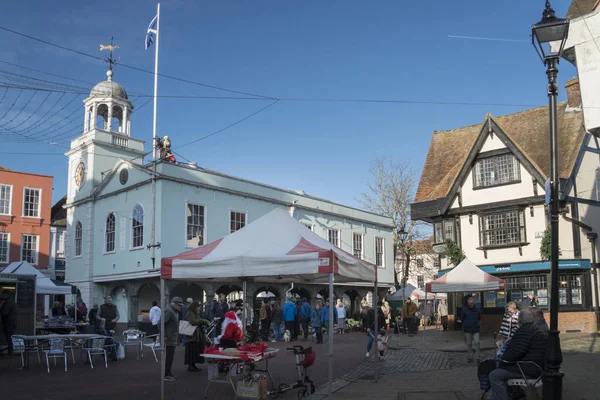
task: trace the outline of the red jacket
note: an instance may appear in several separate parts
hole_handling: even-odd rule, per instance
[[[243,333],[242,331],[237,324],[238,323],[234,320],[228,324],[225,329],[221,337],[221,340],[226,339],[231,339],[235,341],[237,343],[242,341],[243,339]],[[235,317],[235,313],[233,316]]]

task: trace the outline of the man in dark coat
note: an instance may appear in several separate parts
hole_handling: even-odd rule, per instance
[[[468,362],[473,362],[473,354],[472,348],[475,347],[476,362],[479,363],[480,357],[480,309],[475,305],[475,301],[473,297],[470,297],[467,302],[467,307],[462,307],[460,315],[468,354]]]
[[[213,318],[217,323],[216,328],[216,335],[221,335],[222,323],[225,317],[225,315],[230,309],[228,304],[226,300],[226,296],[220,293],[218,301],[214,303],[212,312]]]
[[[0,321],[2,324],[3,332],[8,345],[8,353],[9,355],[13,353],[12,335],[14,335],[17,325],[17,307],[10,291],[5,289],[0,296]]]
[[[536,378],[540,376],[544,367],[545,354],[547,345],[547,333],[539,329],[534,322],[534,315],[528,310],[524,310],[520,312],[518,319],[520,326],[508,343],[505,351],[502,356],[503,363],[500,363],[500,367],[490,373],[490,379],[492,398],[499,400],[506,400],[510,399],[506,382],[510,379],[515,378],[522,378],[517,361],[530,361],[534,363],[538,366],[528,363],[521,364],[521,368],[526,376]]]

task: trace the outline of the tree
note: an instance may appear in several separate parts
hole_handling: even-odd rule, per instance
[[[454,266],[456,266],[466,258],[464,251],[457,245],[457,243],[452,240],[448,239],[445,243],[446,247],[446,255],[448,259],[448,263]]]
[[[424,225],[420,222],[410,220],[410,204],[416,195],[417,177],[408,162],[395,163],[384,158],[378,158],[372,162],[370,167],[371,179],[368,185],[368,193],[362,193],[359,202],[368,211],[388,217],[393,221],[394,253],[394,261],[398,253],[404,262],[403,283],[405,283],[409,273],[411,256],[418,253],[417,249],[412,247],[412,241],[407,240],[403,242],[399,240],[399,232],[403,229],[407,232],[407,236],[416,242],[431,236],[419,228]],[[394,280],[396,288],[401,287],[398,278],[398,271],[395,266]],[[431,246],[423,246],[418,251],[428,254],[432,253]]]
[[[547,227],[544,232],[540,246],[540,251],[539,249],[540,257],[543,260],[550,260],[551,258],[551,231],[549,227]],[[562,253],[559,246],[559,251],[558,253],[560,257],[562,255]]]

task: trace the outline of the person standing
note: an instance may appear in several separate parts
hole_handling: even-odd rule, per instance
[[[58,301],[54,301],[52,311],[52,316],[54,317],[59,316],[63,316],[67,315],[67,313],[65,307]]]
[[[99,335],[104,335],[104,334],[101,321],[97,316],[99,309],[98,304],[93,304],[92,309],[89,311],[88,318],[90,322],[92,330],[93,333]]]
[[[404,328],[405,333],[409,335],[409,337],[412,336],[414,321],[415,316],[417,312],[417,307],[409,296],[404,304],[401,313],[403,318],[403,322]]]
[[[292,332],[292,340],[298,340],[298,336],[300,335],[301,317],[301,305],[299,300],[298,302],[298,298],[294,296],[292,300],[296,308],[296,314],[294,324],[294,332]]]
[[[507,304],[505,313],[500,327],[499,336],[499,340],[502,344],[506,344],[512,337],[517,330],[519,326],[518,319],[519,311],[515,303],[512,301]]]
[[[270,308],[268,305],[268,300],[265,298],[261,304],[261,307],[259,312],[260,322],[260,328],[262,340],[264,342],[268,341],[270,322]]]
[[[220,293],[218,301],[214,303],[212,312],[213,318],[217,323],[216,328],[216,336],[220,335],[222,330],[222,322],[225,318],[225,314],[229,311],[229,306],[226,301],[226,296]]]
[[[467,348],[468,360],[469,364],[473,362],[472,348],[475,347],[475,352],[476,362],[479,363],[480,359],[480,311],[478,307],[476,307],[474,298],[470,297],[467,302],[467,307],[463,307],[460,314],[465,338],[465,343]]]
[[[315,332],[316,338],[316,344],[322,344],[323,342],[322,320],[321,315],[321,303],[317,302],[315,309],[311,310],[311,324]]]
[[[98,311],[96,318],[102,321],[104,326],[105,334],[107,336],[112,336],[111,331],[114,331],[116,327],[116,323],[120,320],[120,315],[117,306],[112,303],[112,296],[106,296],[105,303],[101,305]]]
[[[285,329],[289,331],[293,341],[294,338],[295,322],[297,314],[297,309],[292,299],[295,298],[290,298],[284,305],[282,313],[283,313],[283,318],[285,325]]]
[[[338,303],[337,303],[335,311],[337,315],[337,321],[338,333],[340,334],[344,334],[345,332],[345,323],[347,315],[346,309],[345,309],[344,305],[340,299],[338,299]]]
[[[149,318],[151,322],[151,332],[148,333],[152,335],[158,334],[160,330],[158,324],[160,320],[161,316],[161,310],[158,306],[157,300],[152,302],[152,307],[149,312]]]
[[[433,306],[431,300],[427,300],[424,306],[423,313],[423,326],[425,327],[429,325],[430,325],[433,315]]]
[[[169,382],[173,381],[177,378],[172,374],[171,370],[174,359],[175,349],[178,342],[179,316],[183,306],[183,301],[181,297],[174,297],[169,305],[164,312],[165,336],[165,354],[166,358],[165,363],[165,373],[164,380]]]
[[[270,304],[271,314],[271,327],[274,334],[274,338],[273,342],[280,342],[281,338],[282,311],[279,303],[274,300],[271,300],[271,306]]]
[[[302,327],[304,341],[308,340],[309,329],[309,325],[312,317],[312,310],[306,298],[302,298],[301,313],[301,318],[300,320]]]
[[[203,327],[210,325],[208,321],[200,317],[200,305],[198,301],[193,301],[187,308],[187,312],[185,318],[188,323],[196,328],[193,334],[189,336],[185,336],[186,340],[185,349],[185,358],[184,362],[188,367],[188,372],[196,372],[200,370],[196,365],[197,362],[203,364],[204,360],[201,354],[203,354],[206,341]]]
[[[14,350],[12,342],[12,335],[14,335],[17,325],[17,306],[10,291],[5,289],[0,297],[0,321],[2,324],[3,332],[8,345],[8,354],[11,356]]]
[[[448,305],[446,299],[441,299],[441,301],[438,306],[438,313],[440,317],[443,329],[443,331],[447,331],[448,329]]]

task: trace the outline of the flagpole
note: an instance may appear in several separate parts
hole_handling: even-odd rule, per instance
[[[153,112],[153,129],[152,152],[152,205],[151,238],[151,254],[152,268],[155,269],[155,250],[158,245],[156,243],[156,235],[155,231],[156,225],[156,170],[157,166],[156,153],[157,111],[158,68],[159,42],[160,20],[160,3],[157,4],[156,29],[155,54],[154,77]],[[161,371],[160,382],[161,400],[165,399],[164,386],[165,368],[165,361],[166,343],[164,318],[161,318],[160,325],[160,335],[161,361]],[[161,277],[161,311],[164,315],[166,304],[164,294],[164,281]]]

